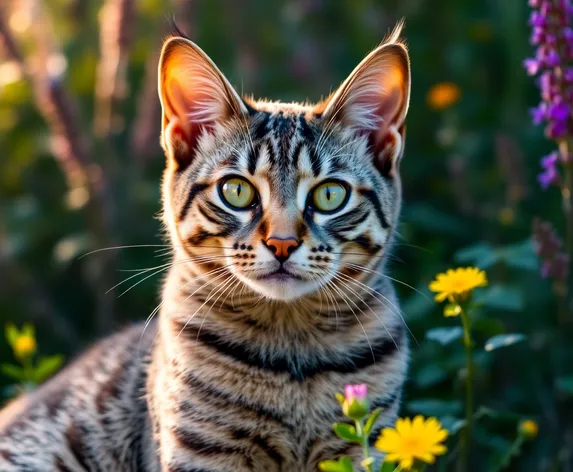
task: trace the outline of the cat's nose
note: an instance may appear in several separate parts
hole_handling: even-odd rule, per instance
[[[276,259],[281,262],[285,262],[294,251],[300,246],[300,242],[294,238],[283,238],[271,237],[264,241],[267,248],[275,255]]]

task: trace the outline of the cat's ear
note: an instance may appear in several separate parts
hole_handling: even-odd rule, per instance
[[[159,94],[162,107],[162,132],[161,143],[166,153],[176,166],[186,167],[194,157],[198,137],[204,132],[212,129],[218,124],[237,114],[246,114],[247,110],[241,98],[210,58],[196,45],[188,39],[180,37],[174,37],[167,40],[163,46],[159,64]]]
[[[405,136],[405,119],[409,104],[410,90],[410,74],[409,57],[406,47],[398,41],[400,25],[387,41],[369,54],[355,69],[323,106],[322,114],[326,127],[331,120],[336,121],[360,134],[368,135],[374,156],[376,167],[385,175],[391,176],[396,174],[398,162],[403,153]]]

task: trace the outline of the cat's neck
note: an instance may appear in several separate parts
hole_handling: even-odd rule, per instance
[[[171,327],[180,330],[176,337],[186,334],[212,331],[239,338],[248,337],[249,342],[259,342],[272,344],[274,348],[294,344],[303,349],[306,344],[314,347],[327,344],[331,338],[336,338],[338,343],[343,342],[346,336],[355,340],[363,335],[375,336],[384,325],[380,318],[399,315],[395,312],[396,301],[392,286],[374,275],[357,284],[344,287],[332,285],[311,295],[292,301],[277,301],[254,292],[237,279],[224,271],[208,278],[197,274],[191,267],[175,262],[166,280],[163,295],[161,316],[169,321]]]

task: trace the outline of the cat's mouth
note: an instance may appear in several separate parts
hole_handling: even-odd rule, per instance
[[[258,280],[264,280],[268,281],[269,280],[276,281],[299,280],[303,280],[303,278],[299,276],[288,271],[281,265],[278,269],[269,273],[263,274],[257,277]]]

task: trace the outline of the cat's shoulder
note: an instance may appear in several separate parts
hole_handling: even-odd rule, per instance
[[[34,391],[21,395],[7,404],[0,412],[0,436],[8,429],[29,417],[55,414],[66,405],[87,409],[95,408],[101,411],[105,408],[103,403],[108,403],[116,397],[127,396],[131,398],[134,392],[129,392],[125,389],[144,388],[147,367],[150,361],[151,348],[156,332],[156,322],[147,324],[143,323],[133,324],[109,336],[97,341],[51,379]]]

